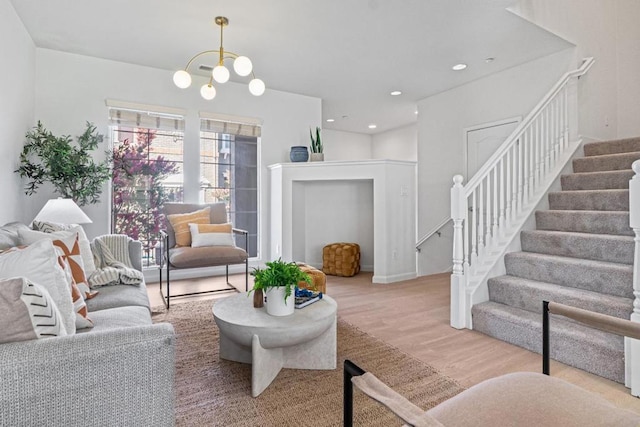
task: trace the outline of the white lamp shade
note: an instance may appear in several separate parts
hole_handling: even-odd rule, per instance
[[[255,78],[250,81],[249,86],[249,92],[255,96],[261,96],[265,91],[265,85],[263,81],[261,79]]]
[[[213,86],[209,84],[206,84],[201,87],[200,92],[202,97],[206,100],[212,100],[216,95],[216,90]]]
[[[213,69],[212,73],[213,79],[219,83],[225,83],[229,80],[230,76],[229,70],[223,65],[218,65]]]
[[[235,72],[240,76],[246,76],[250,74],[252,70],[252,62],[248,57],[244,56],[239,56],[234,60],[233,65]]]
[[[72,199],[57,198],[49,200],[33,220],[36,221],[42,221],[63,224],[75,224],[92,223],[92,221],[78,206]]]
[[[175,85],[180,88],[185,89],[183,88],[188,88],[191,84],[192,80],[190,75],[187,71],[183,70],[179,70],[174,73],[173,80]]]

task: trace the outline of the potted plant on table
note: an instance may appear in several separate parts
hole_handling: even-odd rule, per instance
[[[321,137],[320,133],[321,131],[320,127],[316,127],[315,138],[311,129],[310,130],[310,136],[311,144],[310,146],[311,150],[310,161],[324,161],[323,145],[321,141]]]
[[[294,292],[295,288],[299,282],[311,283],[311,279],[309,275],[303,272],[297,264],[292,262],[286,262],[279,258],[276,261],[266,262],[267,269],[255,268],[251,274],[254,278],[254,285],[252,289],[255,292],[264,292],[266,298],[266,308],[268,314],[276,316],[284,316],[292,314],[294,310],[295,301]]]

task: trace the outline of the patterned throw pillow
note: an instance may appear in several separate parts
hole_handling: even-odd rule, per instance
[[[200,224],[208,224],[210,221],[210,207],[205,207],[204,209],[198,210],[190,213],[167,215],[167,217],[173,227],[175,235],[176,246],[191,246],[191,235],[189,227],[189,223]]]
[[[91,299],[99,293],[90,289],[87,278],[85,274],[83,261],[80,253],[79,240],[79,234],[76,232],[72,232],[69,236],[59,239],[53,240],[53,244],[62,251],[63,257],[71,271],[72,277],[76,285],[83,295],[84,299]]]
[[[66,333],[70,335],[75,333],[75,314],[72,302],[70,289],[64,271],[58,263],[58,256],[56,249],[51,240],[44,239],[36,242],[23,249],[13,248],[0,254],[0,278],[24,277],[46,289],[60,312]]]
[[[228,223],[223,224],[189,224],[192,241],[192,247],[221,246],[235,246],[232,233],[232,224]]]
[[[35,284],[23,277],[15,277],[13,278],[0,280],[0,325],[6,325],[0,329],[0,343],[5,343],[67,335],[60,313],[51,296],[44,287]]]
[[[39,231],[45,233],[55,233],[61,231],[77,231],[79,237],[80,251],[83,261],[85,274],[88,278],[96,269],[96,268],[90,246],[90,243],[84,230],[81,225],[73,225],[61,224],[39,221],[33,221],[32,226],[33,230]]]
[[[93,327],[93,321],[88,316],[88,309],[83,294],[75,282],[71,268],[63,249],[56,245],[56,241],[53,241],[58,255],[58,263],[64,271],[66,280],[70,289],[73,306],[75,314],[75,321],[76,329],[84,329]]]

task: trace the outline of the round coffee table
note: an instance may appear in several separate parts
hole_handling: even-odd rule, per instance
[[[324,295],[323,299],[301,309],[296,309],[293,315],[279,317],[268,315],[265,308],[253,308],[253,299],[244,292],[216,301],[212,308],[214,319],[220,331],[219,354],[222,359],[252,364],[252,396],[255,397],[262,393],[275,378],[282,368],[328,370],[336,368],[336,320],[337,304],[332,298]]]

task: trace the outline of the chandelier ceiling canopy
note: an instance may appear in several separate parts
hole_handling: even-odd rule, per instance
[[[220,46],[219,50],[206,50],[198,53],[191,58],[183,69],[175,72],[173,78],[175,85],[180,88],[188,88],[191,84],[192,78],[188,71],[194,60],[204,55],[211,54],[218,54],[218,63],[213,69],[208,83],[204,84],[200,89],[200,93],[203,98],[207,100],[213,99],[216,95],[216,90],[212,83],[215,82],[222,84],[228,81],[230,77],[230,73],[228,69],[225,65],[225,60],[233,60],[233,70],[240,76],[246,76],[251,75],[252,78],[249,83],[249,90],[252,95],[259,96],[263,94],[265,90],[265,83],[260,79],[255,77],[251,60],[247,57],[229,51],[225,51],[223,45],[223,28],[229,24],[228,18],[221,16],[215,17],[215,22],[220,28]]]

